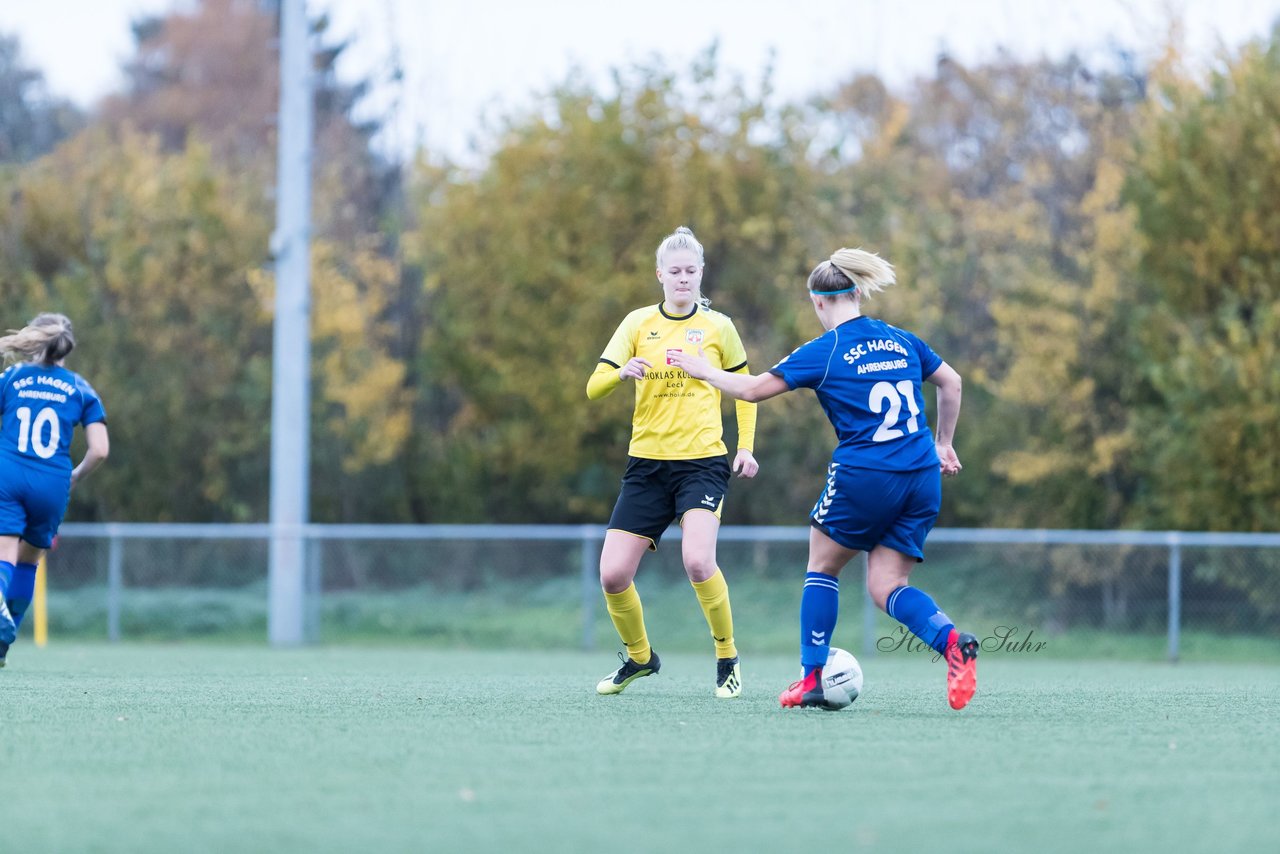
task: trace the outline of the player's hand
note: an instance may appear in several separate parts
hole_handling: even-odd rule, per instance
[[[936,450],[940,460],[940,467],[942,475],[946,477],[950,477],[959,473],[963,468],[953,448],[950,444],[936,443]]]
[[[645,369],[653,367],[646,359],[637,356],[630,359],[619,371],[620,382],[629,379],[642,379],[645,373]]]
[[[746,449],[739,449],[732,466],[732,471],[740,478],[752,478],[758,473],[759,465],[752,452]]]
[[[678,367],[695,379],[706,380],[713,369],[711,365],[705,358],[702,347],[699,347],[697,355],[675,350],[668,351],[668,362],[672,365]]]

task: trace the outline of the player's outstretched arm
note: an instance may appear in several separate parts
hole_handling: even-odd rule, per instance
[[[696,354],[673,351],[670,355],[671,364],[680,368],[694,378],[705,381],[731,397],[750,402],[762,401],[786,392],[790,389],[782,378],[770,373],[760,374],[755,376],[731,373],[712,367],[702,354],[702,349]]]

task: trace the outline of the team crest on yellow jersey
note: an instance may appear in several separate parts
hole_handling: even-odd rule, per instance
[[[696,345],[702,343],[704,335],[704,331],[700,329],[690,329],[686,331],[686,339],[688,343]]]

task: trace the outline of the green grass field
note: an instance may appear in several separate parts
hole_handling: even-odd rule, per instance
[[[944,704],[942,667],[917,655],[866,659],[865,696],[845,712],[779,710],[775,697],[797,668],[790,656],[744,658],[745,695],[735,702],[711,697],[711,655],[670,654],[659,676],[638,682],[621,697],[597,698],[593,682],[611,668],[610,653],[540,653],[521,661],[508,654],[372,647],[277,650],[242,646],[21,644],[0,676],[4,712],[5,838],[31,852],[116,852],[789,851],[815,845],[834,850],[1050,851],[1113,850],[1239,851],[1280,849],[1274,802],[1280,779],[1280,668],[1273,665],[1083,662],[991,656],[982,663],[978,697],[959,714]]]

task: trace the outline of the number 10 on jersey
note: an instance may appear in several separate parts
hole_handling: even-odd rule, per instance
[[[60,442],[60,425],[55,410],[50,407],[43,407],[32,420],[32,410],[28,407],[19,407],[15,413],[19,423],[18,452],[27,453],[29,447],[40,458],[49,460],[56,452]]]

